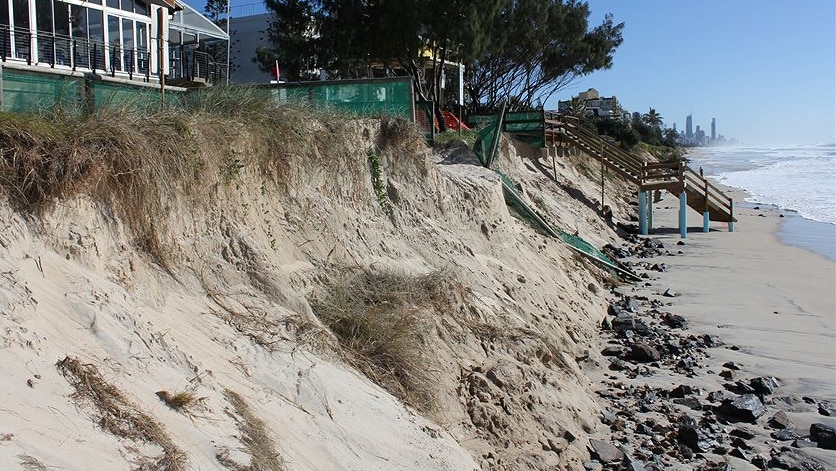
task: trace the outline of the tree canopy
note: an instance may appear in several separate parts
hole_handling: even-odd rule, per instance
[[[456,62],[466,65],[465,101],[472,112],[493,108],[503,99],[508,99],[512,108],[532,107],[542,103],[577,77],[611,66],[614,51],[621,44],[623,24],[615,24],[609,14],[600,25],[590,28],[588,20],[590,12],[587,3],[573,0],[333,0],[266,0],[266,6],[274,15],[268,32],[269,46],[258,49],[257,58],[262,70],[270,70],[277,59],[285,76],[291,80],[311,78],[310,70],[325,69],[331,78],[350,78],[380,75],[412,75],[419,96],[443,103],[442,72],[445,63]]]

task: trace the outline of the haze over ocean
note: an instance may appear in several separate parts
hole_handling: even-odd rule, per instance
[[[753,204],[772,205],[788,212],[779,235],[783,242],[803,247],[836,260],[836,143],[825,144],[772,147],[710,147],[693,149],[689,156],[693,168],[703,167],[706,175],[715,177],[720,183],[746,190],[751,195],[747,200]]]

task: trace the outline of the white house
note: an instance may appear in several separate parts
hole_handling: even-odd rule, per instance
[[[0,0],[0,53],[4,63],[12,62],[23,63],[36,67],[98,73],[131,80],[158,82],[161,71],[170,78],[194,78],[194,72],[207,73],[206,67],[198,68],[195,51],[199,53],[200,41],[209,39],[228,41],[228,35],[185,3],[173,0]],[[174,44],[170,44],[170,38],[175,38]]]

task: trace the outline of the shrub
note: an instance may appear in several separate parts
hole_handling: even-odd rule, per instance
[[[377,383],[412,406],[427,412],[433,410],[436,392],[425,349],[425,320],[428,312],[443,313],[452,308],[453,298],[450,293],[452,283],[444,272],[435,272],[421,276],[366,270],[345,270],[328,286],[325,294],[312,300],[313,311],[333,332],[346,352],[348,361]]]

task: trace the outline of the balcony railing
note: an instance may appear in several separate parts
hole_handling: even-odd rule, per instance
[[[13,28],[8,25],[0,24],[0,60],[22,62],[32,65],[44,65],[54,68],[58,67],[74,70],[88,70],[92,72],[143,80],[147,82],[157,74],[151,60],[151,51],[144,48],[124,48],[117,44],[107,44],[102,41],[77,38],[45,31],[35,31],[25,28]],[[201,82],[208,85],[225,83],[227,75],[227,66],[216,61],[210,54],[192,45],[176,45],[169,48],[169,79],[181,79],[188,82]]]

